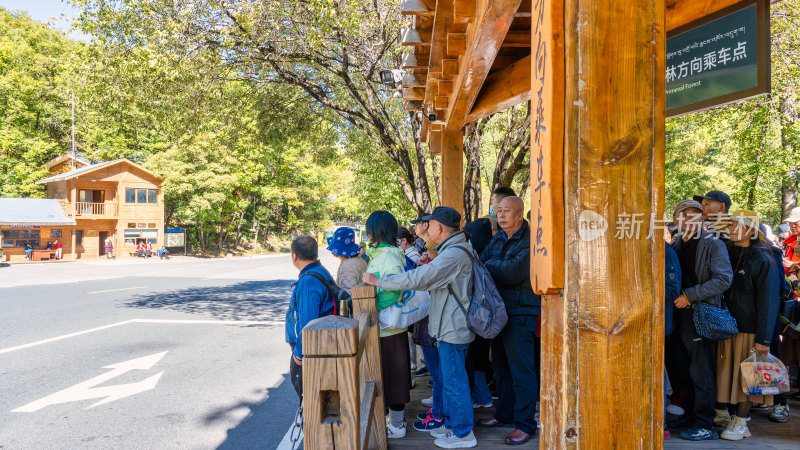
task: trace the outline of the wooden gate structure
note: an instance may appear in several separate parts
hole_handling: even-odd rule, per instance
[[[650,217],[661,218],[664,212],[665,82],[667,32],[737,4],[740,0],[402,0],[401,13],[411,17],[413,28],[402,31],[401,42],[412,50],[402,59],[404,108],[424,113],[422,136],[433,154],[441,156],[442,203],[463,212],[463,142],[465,125],[525,101],[531,100],[531,275],[536,292],[544,295],[542,314],[541,448],[663,448],[663,285],[663,235],[650,229]],[[613,230],[619,216],[643,220],[641,235],[619,239]],[[332,362],[323,374],[312,368],[316,357],[306,360],[306,387],[313,376],[333,377]],[[383,415],[382,399],[377,395],[372,413]],[[361,379],[380,381],[367,374],[380,374],[378,357],[377,372],[361,371]],[[352,330],[349,345],[341,357],[353,358]],[[306,421],[321,407],[307,404]],[[383,421],[372,422],[372,430],[383,434]],[[369,296],[357,289],[360,299]]]

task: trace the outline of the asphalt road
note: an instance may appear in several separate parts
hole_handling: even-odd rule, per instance
[[[298,400],[287,378],[289,349],[284,342],[283,320],[291,288],[298,275],[287,256],[221,259],[174,258],[168,261],[83,261],[68,263],[0,266],[0,449],[92,448],[271,449],[279,447],[293,421]],[[322,260],[334,274],[338,262],[327,253]]]

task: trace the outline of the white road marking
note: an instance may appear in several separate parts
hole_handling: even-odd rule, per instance
[[[147,288],[147,286],[135,286],[137,287],[133,287],[114,289],[108,290],[96,291],[88,292],[88,294],[95,294],[113,292],[129,290],[140,289]]]
[[[85,409],[87,409],[153,389],[164,372],[160,372],[139,382],[101,387],[94,387],[133,370],[149,370],[167,353],[166,351],[103,367],[112,370],[108,372],[52,394],[11,411],[14,412],[34,412],[51,405],[53,405],[98,398],[104,398]]]
[[[207,324],[230,325],[272,325],[276,322],[262,321],[247,321],[225,320],[177,320],[155,319],[133,319],[124,321],[64,335],[4,349],[0,349],[0,354],[8,353],[19,350],[57,341],[119,326],[131,323],[169,324]]]

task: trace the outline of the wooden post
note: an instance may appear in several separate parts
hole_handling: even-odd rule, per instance
[[[564,92],[555,99],[564,109],[563,123],[540,132],[557,134],[563,128],[563,136],[551,136],[548,152],[564,152],[564,260],[550,262],[565,271],[563,291],[545,296],[543,303],[541,448],[663,448],[663,274],[664,244],[661,231],[650,229],[651,214],[661,220],[664,208],[665,34],[665,0],[534,0],[532,17],[533,73],[537,70],[537,56],[552,69],[552,58],[563,58],[563,73],[547,73],[557,83],[563,83]],[[538,88],[532,84],[532,136],[540,123],[535,105]],[[536,31],[542,21],[554,31],[538,41]],[[541,114],[552,118],[554,107],[545,103]],[[558,30],[563,30],[563,47],[552,44],[562,36]],[[622,236],[618,223],[630,224]],[[532,165],[532,190],[537,186]],[[532,164],[537,161],[532,149]]]
[[[442,195],[441,204],[456,209],[463,216],[464,212],[463,161],[463,141],[464,135],[463,130],[453,131],[443,131],[441,148],[442,156],[442,175],[441,179],[442,185]]]
[[[309,322],[302,331],[304,356],[303,365],[303,423],[304,447],[310,450],[334,448],[349,449],[360,449],[360,417],[359,372],[357,364],[358,340],[357,332],[358,322],[354,319],[338,316],[327,316]]]
[[[387,440],[385,420],[381,357],[378,330],[376,291],[372,286],[362,285],[352,288],[353,317],[361,318],[363,312],[367,312],[370,326],[368,331],[359,365],[359,372],[361,377],[360,390],[360,398],[365,397],[365,385],[369,382],[374,382],[374,392],[375,398],[369,425],[365,425],[369,431],[363,448],[387,450]]]

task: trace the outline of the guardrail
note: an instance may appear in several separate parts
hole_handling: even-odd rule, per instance
[[[118,214],[117,207],[117,203],[113,202],[94,203],[90,202],[75,202],[75,216],[82,216],[92,215],[101,216],[115,216]]]
[[[353,305],[353,318],[337,316],[328,316],[309,322],[303,330],[303,371],[304,415],[303,422],[304,448],[309,450],[324,449],[387,449],[387,445],[377,313],[374,287],[361,286],[352,289]]]

